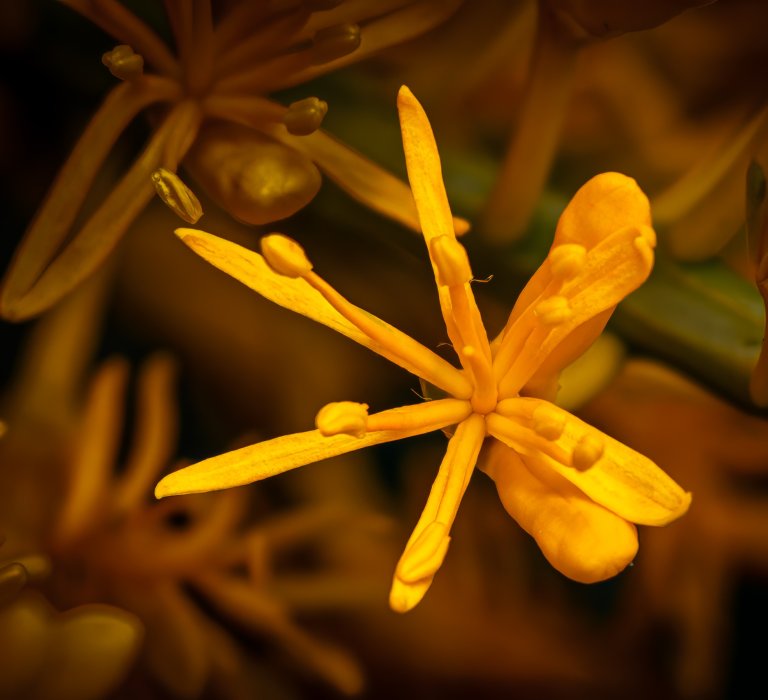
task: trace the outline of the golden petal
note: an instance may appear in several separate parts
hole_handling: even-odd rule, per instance
[[[499,404],[498,413],[486,417],[489,433],[519,453],[527,466],[536,477],[546,482],[548,476],[553,472],[570,482],[593,500],[627,521],[647,525],[663,525],[683,515],[687,510],[692,497],[649,459],[553,404],[533,398],[507,399]],[[555,440],[548,440],[535,432],[532,426],[533,413],[539,406],[564,422],[565,427],[561,437]],[[588,467],[581,458],[590,446],[600,446],[598,450],[589,451],[594,460]]]
[[[360,438],[344,434],[326,437],[316,430],[279,437],[213,457],[170,474],[162,479],[155,488],[156,498],[173,495],[218,490],[251,483],[292,469],[366,447],[438,430],[455,422],[456,416],[450,410],[447,414],[440,410],[439,401],[392,409],[371,415],[369,421],[369,432]],[[399,427],[392,429],[376,429],[388,423]],[[460,407],[468,404],[454,400],[454,404]]]
[[[635,557],[638,547],[636,527],[587,497],[578,489],[562,478],[556,485],[542,482],[529,470],[516,452],[500,442],[494,440],[484,454],[481,468],[494,480],[502,503],[509,514],[533,537],[552,566],[569,578],[584,583],[593,583],[613,577],[625,568]]]

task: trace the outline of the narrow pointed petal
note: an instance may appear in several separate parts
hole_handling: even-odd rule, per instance
[[[302,277],[289,277],[274,270],[261,255],[233,243],[201,231],[190,229],[179,229],[175,232],[193,251],[221,270],[273,302],[325,325],[383,356],[417,376],[425,378],[455,394],[469,396],[472,388],[459,370],[421,344],[385,322],[349,303],[329,285],[316,276],[312,286]],[[364,326],[355,325],[326,299],[329,295],[339,301],[341,309],[354,315],[348,318],[359,318],[376,331],[376,340],[364,331]],[[325,291],[326,297],[318,290],[319,286]]]
[[[390,594],[390,605],[396,612],[407,612],[418,604],[426,593],[447,552],[450,539],[449,532],[458,511],[459,505],[470,480],[485,434],[485,424],[482,416],[474,414],[459,424],[451,439],[424,509],[397,565]]]
[[[284,436],[232,451],[203,461],[168,475],[158,483],[155,492],[157,498],[178,494],[203,492],[240,486],[302,466],[366,447],[438,430],[463,419],[470,410],[468,403],[449,399],[393,409],[370,415],[369,420],[369,432],[360,438],[343,434],[327,437],[316,430]]]
[[[154,481],[172,458],[176,443],[177,425],[176,409],[172,395],[176,369],[173,359],[166,355],[157,355],[147,361],[141,371],[138,380],[139,387],[137,401],[135,437],[124,469],[113,487],[113,510],[121,514],[132,511],[144,503]]]
[[[553,404],[533,398],[507,399],[499,404],[498,413],[486,417],[489,433],[519,453],[526,465],[536,477],[546,482],[547,476],[553,472],[570,482],[590,498],[625,520],[642,525],[665,525],[687,512],[691,497],[652,461]]]
[[[407,184],[356,151],[322,130],[318,130],[306,136],[295,136],[288,133],[284,126],[277,124],[263,128],[270,135],[311,158],[323,172],[352,197],[377,212],[392,219],[417,232],[421,230],[413,194]],[[458,236],[469,230],[469,224],[463,219],[454,216],[453,225]]]
[[[517,453],[500,442],[493,441],[482,458],[481,467],[494,481],[504,508],[535,540],[552,566],[566,576],[581,583],[593,583],[613,577],[625,568],[635,557],[638,547],[637,531],[633,525],[592,500],[564,479],[558,479],[557,484],[543,482],[528,470]]]
[[[77,544],[79,540],[87,534],[88,530],[99,526],[101,517],[105,514],[108,494],[108,485],[115,462],[122,432],[123,416],[123,396],[128,373],[128,366],[123,360],[110,360],[103,365],[94,378],[90,387],[76,446],[72,459],[67,490],[54,532],[55,546],[59,548],[67,548]]]

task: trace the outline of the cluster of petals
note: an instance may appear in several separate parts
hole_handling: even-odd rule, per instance
[[[423,598],[447,553],[452,525],[474,469],[478,465],[495,481],[503,506],[536,541],[553,566],[576,581],[593,582],[615,575],[633,560],[638,546],[635,525],[663,525],[685,513],[691,498],[653,462],[554,404],[559,372],[579,356],[598,338],[618,302],[644,282],[653,266],[655,238],[647,199],[632,179],[617,173],[600,174],[582,186],[561,216],[549,254],[520,295],[503,329],[492,341],[488,336],[471,290],[472,274],[466,250],[458,240],[443,183],[436,143],[426,113],[406,86],[397,97],[408,175],[437,286],[440,309],[461,367],[457,367],[414,339],[349,302],[316,273],[301,245],[277,233],[262,238],[262,255],[202,231],[182,228],[176,233],[195,253],[273,302],[325,324],[392,361],[438,389],[444,397],[369,414],[366,404],[342,401],[328,405],[318,413],[315,430],[280,437],[213,457],[166,476],[156,487],[156,496],[210,491],[249,483],[304,465],[361,448],[443,429],[452,434],[424,509],[396,567],[389,602],[396,611],[409,611]]]

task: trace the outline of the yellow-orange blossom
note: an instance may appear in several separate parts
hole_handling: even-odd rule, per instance
[[[589,583],[617,574],[632,560],[638,547],[634,524],[662,525],[685,513],[691,498],[654,463],[553,404],[558,374],[597,338],[617,303],[646,279],[652,267],[655,238],[647,200],[632,179],[616,173],[598,175],[581,188],[562,215],[550,253],[521,294],[502,332],[490,343],[471,290],[472,275],[464,247],[456,239],[433,134],[424,110],[408,89],[402,87],[398,103],[408,174],[437,283],[440,305],[450,340],[461,362],[461,370],[393,327],[350,303],[316,273],[300,245],[277,233],[262,239],[263,256],[201,231],[180,228],[178,235],[196,253],[272,301],[334,328],[446,392],[450,397],[369,414],[367,405],[350,402],[331,403],[317,414],[317,430],[280,437],[205,460],[165,477],[155,489],[158,497],[238,486],[341,453],[456,425],[425,508],[397,566],[389,604],[398,612],[412,609],[426,593],[448,550],[450,527],[487,437],[481,466],[495,481],[505,508],[536,539],[550,563],[569,577]]]

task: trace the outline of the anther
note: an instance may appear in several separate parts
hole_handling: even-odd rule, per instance
[[[545,405],[540,405],[534,411],[532,417],[532,427],[536,433],[547,440],[553,441],[559,439],[563,434],[565,427],[565,418],[557,411]]]
[[[195,224],[203,214],[203,209],[197,197],[187,185],[173,172],[161,167],[154,171],[151,175],[152,182],[158,195],[163,202],[182,219],[188,223]]]
[[[313,41],[311,63],[316,64],[323,64],[350,54],[358,48],[361,42],[360,28],[357,24],[344,23],[319,30],[313,37]]]
[[[573,449],[571,463],[574,468],[580,471],[586,470],[593,466],[603,455],[605,447],[604,443],[597,437],[586,434],[577,443]]]
[[[466,250],[463,245],[454,238],[446,235],[441,235],[434,238],[430,243],[430,250],[437,270],[438,282],[441,286],[459,286],[471,281],[472,274]]]
[[[328,437],[341,434],[362,438],[366,434],[368,418],[368,405],[349,401],[329,403],[318,412],[315,421],[316,426],[323,436]]]
[[[547,325],[556,325],[564,322],[568,320],[573,316],[573,312],[569,304],[568,299],[562,296],[552,296],[542,301],[535,307],[534,312],[541,322]]]
[[[278,233],[265,235],[261,240],[261,248],[262,254],[269,265],[276,273],[292,278],[302,277],[309,273],[313,268],[312,264],[308,259],[302,247],[295,240]]]
[[[328,108],[327,103],[315,97],[308,98],[294,102],[289,106],[288,110],[283,118],[283,122],[290,134],[302,136],[311,134],[319,128],[327,112]]]
[[[552,249],[549,254],[549,260],[552,273],[555,278],[560,280],[574,276],[583,266],[586,258],[586,248],[579,244],[570,243],[560,245]]]
[[[144,61],[142,56],[135,53],[131,47],[123,44],[118,46],[102,55],[102,62],[109,70],[112,75],[118,79],[128,81],[133,80],[141,76],[143,72]]]

